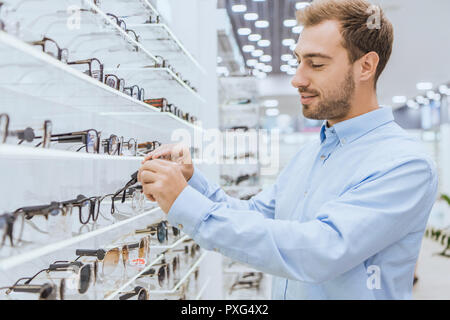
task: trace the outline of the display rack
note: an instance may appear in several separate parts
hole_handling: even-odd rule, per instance
[[[260,181],[259,142],[259,136],[252,144],[246,133],[259,130],[259,111],[260,107],[256,87],[255,78],[247,77],[220,78],[221,88],[221,101],[220,105],[221,121],[221,129],[236,136],[237,144],[225,149],[223,163],[221,167],[221,181],[223,190],[232,197],[247,200],[261,191]],[[224,276],[224,284],[223,291],[225,299],[270,299],[270,276],[259,272],[253,268],[227,259],[223,259],[222,267]],[[262,275],[260,290],[250,290],[248,295],[235,294],[231,296],[229,291],[233,284],[246,274],[254,273]],[[244,140],[244,144],[239,144],[240,136]],[[228,267],[233,263],[233,268]],[[227,139],[226,133],[223,139]]]
[[[173,131],[183,129],[192,135],[202,131],[200,124],[191,122],[132,97],[78,70],[30,43],[47,36],[69,51],[69,61],[86,59],[90,57],[97,57],[104,65],[104,74],[112,73],[124,79],[126,85],[137,85],[145,90],[146,98],[165,98],[185,112],[200,117],[208,101],[189,82],[197,86],[206,74],[205,70],[175,35],[166,23],[148,24],[142,19],[160,14],[148,0],[114,1],[101,2],[98,6],[91,0],[81,0],[77,2],[82,9],[83,27],[79,30],[69,30],[62,25],[68,16],[67,6],[73,4],[65,0],[59,1],[29,1],[22,6],[9,3],[1,10],[11,5],[13,9],[8,16],[8,25],[20,18],[21,33],[13,34],[7,24],[6,31],[0,31],[0,68],[5,76],[0,81],[0,114],[7,113],[11,119],[8,133],[30,127],[40,133],[44,119],[52,121],[52,133],[75,132],[90,128],[98,129],[103,139],[114,133],[127,139],[136,138],[138,142],[151,141],[170,142]],[[18,146],[16,138],[8,137],[5,144],[0,144],[0,174],[2,178],[0,189],[5,196],[0,203],[0,216],[5,212],[11,213],[20,207],[41,205],[73,199],[82,194],[99,197],[116,192],[129,180],[129,175],[138,169],[143,158],[123,155],[94,154],[52,144],[49,149],[35,147],[30,142]],[[0,287],[10,286],[19,278],[28,276],[58,260],[73,260],[76,248],[99,248],[111,246],[122,236],[129,235],[146,225],[158,225],[167,218],[157,204],[143,199],[143,207],[136,212],[132,199],[121,204],[129,210],[105,217],[104,211],[111,203],[103,203],[97,221],[81,225],[75,212],[65,216],[47,215],[45,226],[50,226],[45,232],[39,231],[41,220],[24,222],[27,240],[24,245],[11,247],[7,240],[0,250]],[[158,244],[151,240],[151,252],[161,252],[148,261],[140,271],[125,278],[116,288],[103,285],[95,289],[94,298],[112,300],[136,282],[139,277],[162,260],[164,252],[169,251],[190,238],[182,234],[174,243]],[[181,280],[171,290],[157,290],[162,299],[178,290],[192,273],[200,268],[200,263],[209,253],[205,252],[187,268]],[[134,39],[108,17],[107,13],[112,13],[125,20],[129,28],[133,28],[140,39]],[[192,297],[201,299],[210,282],[209,276]],[[162,57],[181,74],[177,74],[170,68],[157,66],[158,55]],[[74,299],[93,298],[88,294],[74,297]],[[0,300],[5,297],[0,291]]]

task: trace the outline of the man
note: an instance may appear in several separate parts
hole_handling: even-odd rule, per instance
[[[173,145],[164,146],[148,155],[140,171],[139,178],[148,197],[157,201],[173,225],[179,225],[203,248],[216,251],[274,276],[272,295],[274,299],[408,299],[412,297],[413,274],[427,220],[437,192],[437,179],[435,165],[422,151],[419,143],[411,138],[393,120],[392,110],[378,105],[376,94],[376,83],[390,57],[393,43],[393,27],[380,10],[379,27],[374,28],[369,20],[374,12],[366,0],[317,0],[297,15],[304,28],[295,51],[299,64],[292,84],[300,92],[304,117],[325,120],[316,142],[304,146],[280,174],[275,184],[246,202],[229,197],[215,184],[209,183],[199,171],[191,165],[161,159],[173,153]],[[186,152],[182,155],[190,161]]]

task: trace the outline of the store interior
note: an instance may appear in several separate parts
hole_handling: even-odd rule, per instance
[[[289,0],[0,0],[0,194],[0,300],[73,300],[262,300],[271,298],[271,276],[213,251],[204,250],[178,226],[172,226],[159,206],[145,197],[135,175],[145,155],[161,145],[181,142],[189,144],[195,166],[210,180],[221,185],[229,195],[245,201],[276,181],[278,174],[304,144],[318,138],[323,121],[305,119],[298,91],[290,84],[298,63],[292,53],[303,28],[296,20],[296,11],[308,6],[309,2]],[[450,50],[450,1],[374,0],[383,10],[394,26],[395,38],[392,56],[376,88],[380,105],[392,108],[396,122],[421,142],[437,165],[439,180],[438,196],[429,218],[416,268],[416,279],[413,289],[413,299],[450,299],[450,69],[448,61]]]

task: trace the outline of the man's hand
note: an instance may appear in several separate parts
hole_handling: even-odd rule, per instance
[[[168,213],[174,202],[187,185],[187,183],[180,167],[178,164],[170,161],[159,159],[153,159],[155,160],[146,161],[139,170],[138,181],[142,183],[143,189],[143,193],[152,201],[157,201],[161,209],[166,213]]]
[[[189,149],[186,145],[182,144],[167,144],[161,146],[148,154],[147,155],[142,163],[144,163],[149,160],[158,159],[165,159],[173,162],[178,164],[184,177],[186,181],[190,180],[194,172],[194,169]]]

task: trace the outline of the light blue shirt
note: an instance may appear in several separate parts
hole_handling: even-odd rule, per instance
[[[383,107],[376,110],[340,123],[328,128],[325,120],[320,132],[320,139],[303,146],[280,174],[275,183],[247,201],[231,198],[216,184],[209,183],[196,167],[187,187],[183,190],[170,209],[168,219],[172,225],[183,225],[183,231],[191,236],[204,249],[217,251],[233,259],[247,264],[262,271],[273,275],[272,299],[410,299],[412,295],[413,275],[427,221],[437,194],[437,177],[434,163],[421,148],[420,142],[412,138],[395,123],[391,108]]]

